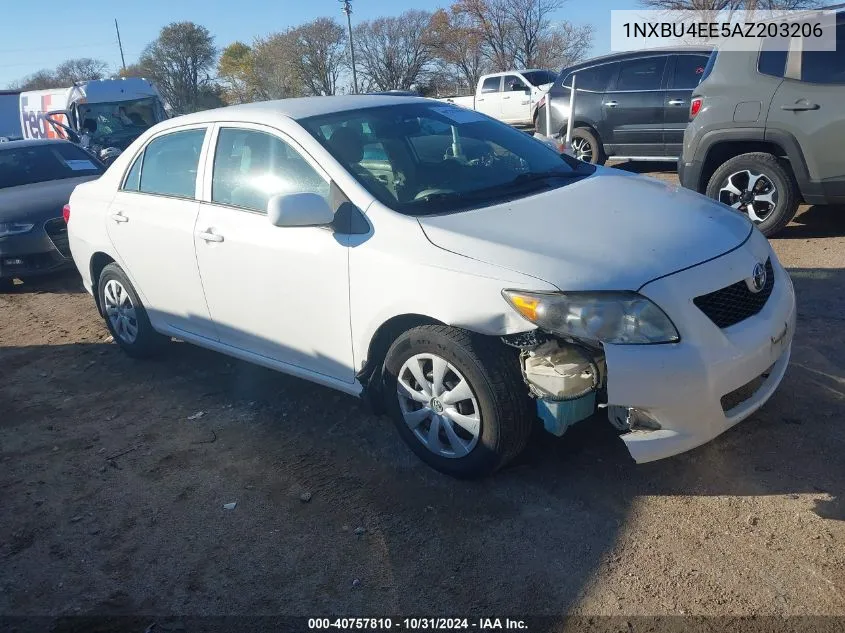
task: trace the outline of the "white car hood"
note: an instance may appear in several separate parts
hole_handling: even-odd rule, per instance
[[[719,256],[734,249],[745,241],[752,230],[750,222],[739,214],[699,194],[657,180],[600,167],[592,176],[565,186],[494,206],[449,214],[419,217],[419,222],[428,239],[440,248],[543,280],[563,290],[637,290],[650,281]]]

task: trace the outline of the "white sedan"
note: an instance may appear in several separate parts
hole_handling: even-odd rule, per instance
[[[578,421],[606,414],[638,463],[670,456],[705,443],[760,408],[779,385],[788,364],[796,314],[792,284],[764,236],[741,214],[695,193],[646,178],[581,163],[485,115],[429,100],[389,96],[350,96],[265,102],[198,113],[157,124],[131,145],[99,180],[76,187],[67,210],[72,257],[117,343],[132,356],[149,356],[173,337],[363,397],[390,414],[406,443],[427,464],[453,476],[480,476],[500,468],[520,452],[536,424],[559,436]]]

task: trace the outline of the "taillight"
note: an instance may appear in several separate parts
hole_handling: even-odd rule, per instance
[[[70,214],[70,206],[71,205],[67,204],[63,206],[62,215],[63,218],[66,224],[69,222]]]
[[[698,113],[701,109],[703,102],[703,98],[697,97],[691,100],[689,117],[691,121]]]

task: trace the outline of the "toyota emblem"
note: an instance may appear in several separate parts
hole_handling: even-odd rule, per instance
[[[762,291],[766,284],[767,280],[767,271],[763,264],[758,262],[754,267],[751,279],[750,290],[755,293]]]

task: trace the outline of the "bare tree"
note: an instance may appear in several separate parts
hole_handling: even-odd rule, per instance
[[[297,27],[294,31],[298,46],[298,71],[301,82],[310,94],[317,95],[333,95],[337,90],[338,81],[342,71],[347,65],[347,38],[345,28],[334,19],[323,17]]]
[[[14,82],[9,85],[9,89],[14,90],[26,91],[31,90],[41,90],[51,88],[60,87],[53,72],[46,69],[42,69],[18,81]]]
[[[431,18],[429,33],[429,42],[440,66],[440,75],[445,77],[448,83],[459,83],[470,89],[474,88],[480,78],[488,69],[487,62],[483,49],[485,39],[473,26],[471,19],[467,15],[452,9],[448,10],[439,9]],[[458,81],[453,82],[448,80],[453,78]]]
[[[426,70],[433,60],[433,54],[428,33],[432,13],[418,10],[409,10],[396,17],[380,18],[359,23],[354,32],[356,51],[360,59],[361,75],[373,87],[380,90],[401,89],[407,90],[422,80]]]
[[[577,26],[565,21],[554,21],[552,16],[564,6],[566,0],[456,0],[451,10],[466,17],[482,41],[481,50],[494,70],[503,71],[515,68],[556,67],[582,59],[589,51],[592,45],[593,30],[591,25]]]
[[[494,71],[503,71],[513,68],[512,32],[513,28],[509,15],[508,0],[458,0],[452,6],[452,10],[467,17],[473,25],[473,29],[480,35],[484,43],[484,51]]]
[[[593,41],[593,25],[574,25],[568,22],[558,24],[552,25],[540,40],[536,51],[536,55],[530,63],[526,62],[525,66],[553,69],[564,68],[586,59],[592,47]]]
[[[766,11],[783,10],[797,10],[817,7],[823,4],[818,0],[639,0],[643,6],[650,9],[672,11],[694,11],[708,15],[715,15],[721,12],[731,13],[741,10],[753,11],[760,10]]]
[[[147,77],[154,81],[162,95],[176,113],[183,113],[195,111],[201,107],[200,100],[207,98],[207,91],[202,88],[212,82],[209,73],[214,67],[217,54],[213,38],[206,28],[191,22],[171,23],[162,29],[158,38],[147,46],[141,56],[139,63]]]
[[[80,81],[105,79],[108,75],[108,65],[105,61],[89,58],[79,58],[65,61],[56,68],[54,75],[59,81],[61,85],[73,84]]]

